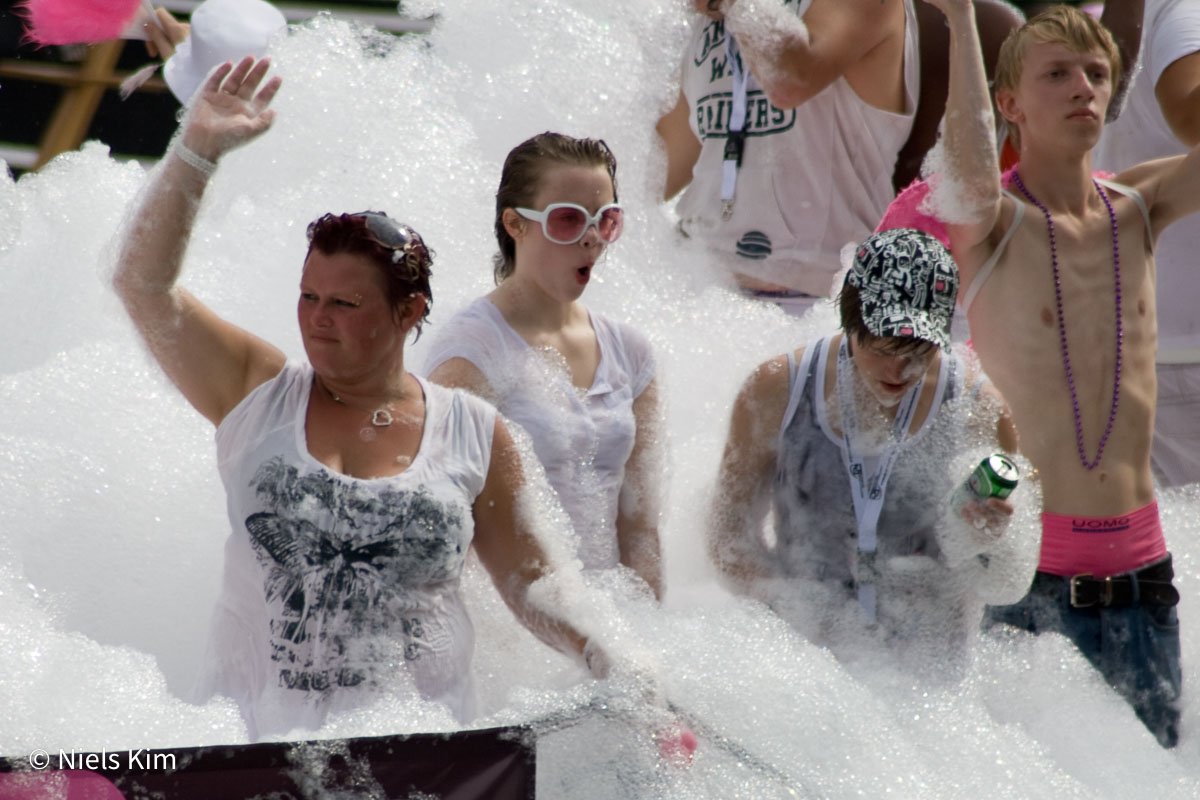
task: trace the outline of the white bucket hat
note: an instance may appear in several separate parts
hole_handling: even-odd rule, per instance
[[[164,77],[170,89],[180,102],[186,105],[213,68],[226,61],[238,61],[247,55],[264,56],[272,37],[288,23],[278,9],[263,0],[204,0],[191,15],[191,30],[188,38],[179,44],[173,56],[165,62]]]

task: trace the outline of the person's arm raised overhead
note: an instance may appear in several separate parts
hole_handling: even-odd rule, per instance
[[[1200,50],[1175,60],[1164,70],[1155,85],[1155,95],[1164,118],[1177,138],[1185,145],[1193,148],[1200,144]]]
[[[156,20],[148,20],[143,26],[147,36],[146,47],[148,54],[152,57],[167,59],[173,56],[178,45],[188,38],[190,31],[190,24],[179,22],[167,9],[159,7],[155,9]]]
[[[973,266],[984,260],[989,237],[999,216],[1002,200],[1000,177],[994,132],[994,117],[971,0],[925,0],[943,12],[950,27],[949,89],[943,132],[944,172],[932,181],[934,200],[947,221],[954,254],[967,285],[973,276]]]
[[[724,0],[720,3],[727,29],[733,33],[750,69],[773,104],[780,108],[793,108],[811,99],[836,80],[862,64],[879,48],[891,47],[902,60],[905,13],[901,0],[814,0],[802,18],[780,0]],[[897,100],[903,105],[902,70],[896,68],[895,59],[880,59],[875,80],[854,86],[868,102],[883,107],[893,106]],[[895,85],[878,97],[870,96],[890,82]]]
[[[270,128],[275,112],[268,107],[280,84],[278,76],[263,83],[270,62],[248,57],[236,65],[227,63],[216,69],[194,99],[181,134],[146,187],[125,233],[112,283],[156,360],[192,405],[215,425],[255,387],[279,372],[286,358],[277,348],[217,316],[188,292],[176,286],[200,202],[216,162],[227,152],[251,141]]]
[[[1118,47],[1122,62],[1121,77],[1114,91],[1109,107],[1107,117],[1108,122],[1115,120],[1124,106],[1124,99],[1135,72],[1134,68],[1140,52],[1144,14],[1144,0],[1106,0],[1099,21],[1111,32]]]

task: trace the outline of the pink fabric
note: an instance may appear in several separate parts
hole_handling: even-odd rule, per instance
[[[925,180],[917,179],[902,191],[889,205],[875,232],[899,228],[905,228],[923,231],[937,239],[949,250],[950,246],[946,226],[942,221],[921,209],[924,202],[929,193],[929,185]]]
[[[0,773],[0,798],[7,800],[126,800],[125,796],[105,776],[86,770],[49,770],[38,772]]]
[[[1167,550],[1156,501],[1127,514],[1109,518],[1087,517],[1042,513],[1042,538],[1039,570],[1062,576],[1086,574],[1102,577],[1128,572],[1166,557]]]
[[[28,38],[41,45],[91,43],[120,38],[131,20],[137,15],[142,0],[27,0],[18,7],[28,21]]]

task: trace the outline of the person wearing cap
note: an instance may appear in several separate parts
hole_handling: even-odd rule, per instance
[[[320,727],[329,713],[364,704],[392,689],[442,703],[463,723],[476,716],[471,665],[475,634],[459,590],[463,563],[472,548],[519,620],[547,643],[578,658],[599,678],[614,662],[584,629],[583,614],[564,611],[583,588],[565,543],[531,515],[517,513],[538,487],[495,409],[476,397],[427,382],[406,370],[406,339],[419,331],[430,307],[430,252],[416,232],[379,212],[324,215],[309,226],[309,248],[300,277],[297,315],[306,361],[293,360],[272,344],[225,320],[176,284],[200,201],[221,156],[263,134],[275,117],[269,106],[281,79],[264,80],[270,64],[250,58],[220,66],[197,92],[181,133],[134,206],[112,281],[133,322],[161,367],[192,406],[215,426],[218,459],[232,530],[226,545],[224,577],[198,695],[230,695],[241,707],[250,738]]]
[[[957,269],[946,248],[929,234],[911,229],[893,229],[871,235],[857,249],[836,301],[841,313],[841,331],[761,364],[744,384],[734,406],[709,528],[708,546],[722,582],[733,591],[765,601],[813,640],[839,650],[872,640],[895,644],[919,641],[937,646],[933,653],[961,653],[981,616],[984,601],[1021,595],[1030,577],[1015,570],[1019,555],[1004,534],[1014,507],[998,498],[950,509],[949,498],[965,476],[972,450],[1015,450],[1015,438],[1002,401],[970,360],[949,349],[951,320],[958,287]],[[774,531],[763,532],[769,513]]]

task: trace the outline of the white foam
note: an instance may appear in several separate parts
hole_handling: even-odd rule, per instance
[[[504,153],[526,136],[547,129],[606,138],[618,156],[627,232],[598,269],[585,299],[594,308],[639,326],[657,347],[669,442],[669,504],[663,533],[669,597],[663,613],[612,575],[616,635],[655,645],[664,692],[701,736],[691,769],[660,769],[651,735],[662,716],[643,707],[636,682],[599,683],[519,627],[476,567],[463,582],[478,633],[476,666],[487,724],[570,717],[583,706],[578,725],[545,723],[538,764],[545,797],[1051,797],[1193,797],[1200,793],[1200,701],[1185,696],[1183,743],[1164,753],[1080,657],[1057,636],[983,639],[962,683],[932,688],[920,678],[869,664],[842,665],[754,603],[731,599],[713,582],[700,534],[735,392],[753,366],[835,325],[828,306],[801,321],[737,297],[699,246],[681,242],[648,174],[662,176],[652,125],[675,91],[685,21],[676,0],[548,0],[535,4],[448,1],[433,35],[403,39],[384,56],[347,25],[326,19],[293,34],[273,54],[284,83],[276,125],[262,140],[225,158],[216,174],[187,259],[183,283],[223,315],[302,357],[294,311],[306,223],[325,211],[379,208],[412,224],[436,251],[433,326],[491,286],[493,196]],[[218,587],[227,524],[209,424],[188,407],[149,360],[105,283],[110,261],[105,241],[144,178],[141,167],[115,163],[95,144],[17,182],[0,181],[0,555],[0,753],[20,758],[34,748],[118,748],[244,741],[246,733],[231,702],[184,703]],[[1200,662],[1195,593],[1200,581],[1200,495],[1195,490],[1164,492],[1160,502],[1180,577],[1184,668]],[[400,693],[331,720],[322,736],[451,729],[449,714]],[[1029,533],[1034,513],[1012,523]]]

